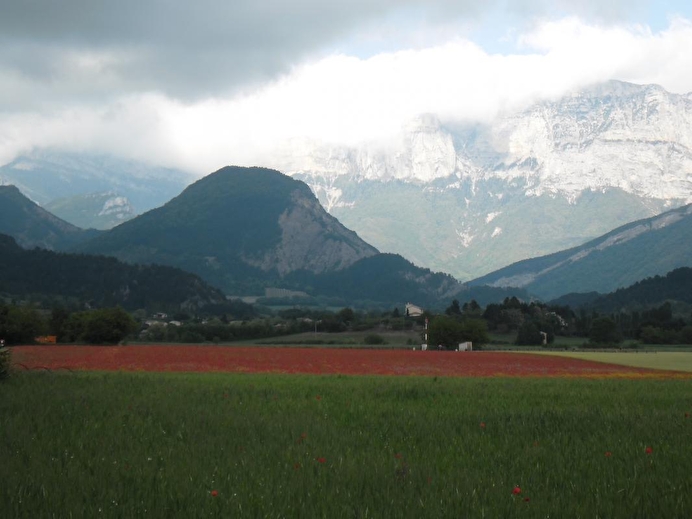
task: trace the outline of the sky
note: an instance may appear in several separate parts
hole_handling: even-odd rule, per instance
[[[615,79],[643,84],[656,83],[675,93],[692,93],[692,3],[687,0],[355,0],[199,0],[192,2],[177,0],[60,0],[0,0],[0,165],[36,150],[105,154],[179,168],[200,176],[226,165],[265,165],[274,152],[306,139],[335,144],[353,145],[390,138],[416,116],[432,113],[444,122],[490,123],[499,114],[520,109],[537,100],[552,99],[595,83]]]

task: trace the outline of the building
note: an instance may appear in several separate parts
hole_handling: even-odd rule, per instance
[[[410,303],[407,303],[405,307],[405,315],[411,317],[417,317],[423,315],[423,309],[417,306]]]

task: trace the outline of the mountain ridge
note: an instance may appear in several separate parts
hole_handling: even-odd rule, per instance
[[[582,245],[548,255],[521,261],[471,281],[470,285],[486,285],[498,287],[520,287],[546,300],[553,299],[572,292],[611,292],[652,276],[663,275],[677,268],[692,266],[692,203],[654,217],[629,223]]]

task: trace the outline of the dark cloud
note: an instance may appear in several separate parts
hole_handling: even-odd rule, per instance
[[[88,74],[103,74],[104,79],[96,81],[96,90],[157,90],[176,97],[187,98],[219,93],[249,82],[264,80],[284,71],[293,63],[348,32],[361,21],[380,16],[399,5],[413,2],[358,0],[339,2],[320,0],[289,2],[278,0],[198,0],[194,2],[162,0],[60,0],[8,0],[0,8],[0,71],[13,73],[28,83],[36,81],[53,83],[58,90],[76,88],[81,81],[94,80]],[[80,64],[80,52],[87,55]]]
[[[570,0],[493,0],[486,2],[458,0],[195,0],[0,0],[0,111],[22,110],[50,104],[61,105],[67,101],[83,103],[96,102],[134,92],[160,92],[179,99],[192,100],[212,95],[228,95],[288,71],[292,65],[325,49],[365,24],[402,12],[435,20],[481,16],[484,11],[505,7],[519,13],[539,13],[556,7],[576,5],[581,11],[597,11],[605,4],[613,12],[626,5],[624,1],[607,2],[588,0],[574,3]]]

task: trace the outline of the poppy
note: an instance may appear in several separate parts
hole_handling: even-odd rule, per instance
[[[317,457],[316,460],[318,463],[322,464],[326,463],[326,458],[324,457]]]
[[[514,495],[517,495],[521,493],[521,488],[519,486],[515,486],[512,491],[513,496]]]
[[[530,498],[528,497],[526,497],[522,500],[525,502],[529,502],[530,500]]]
[[[486,426],[485,422],[480,422],[480,427],[484,429]]]
[[[648,454],[652,454],[653,450],[653,448],[649,446],[647,448],[646,446],[645,452],[648,456]]]
[[[218,495],[218,491],[216,490],[212,490],[211,492],[211,496],[213,497],[217,497]]]
[[[609,451],[606,451],[605,453],[605,457],[611,457],[612,455],[613,454]]]
[[[396,453],[394,457],[397,459],[401,459],[403,457],[401,453]]]

